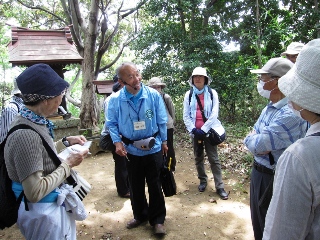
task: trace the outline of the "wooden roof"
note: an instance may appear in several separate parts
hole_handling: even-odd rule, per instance
[[[93,80],[93,82],[96,86],[96,93],[99,94],[103,95],[107,95],[112,93],[112,89],[114,82],[113,80]]]
[[[69,27],[65,27],[64,29],[52,30],[34,30],[26,28],[12,27],[12,41],[8,44],[9,54],[9,61],[14,66],[22,65],[29,66],[37,63],[56,64],[60,64],[65,65],[75,63],[81,64],[83,59],[79,54],[73,42]]]

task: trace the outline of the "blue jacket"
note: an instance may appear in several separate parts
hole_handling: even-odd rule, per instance
[[[161,96],[157,91],[141,84],[141,88],[138,94],[134,96],[127,91],[125,87],[118,92],[111,95],[108,106],[107,123],[113,142],[121,142],[121,135],[131,140],[139,140],[153,136],[157,131],[156,142],[153,148],[147,151],[138,149],[131,144],[125,146],[128,153],[138,156],[143,156],[158,152],[161,150],[162,142],[167,140],[167,126],[166,128],[167,118],[166,110]],[[145,129],[138,130],[134,130],[134,122],[138,121],[145,121]]]

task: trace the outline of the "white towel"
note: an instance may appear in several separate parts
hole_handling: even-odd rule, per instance
[[[62,205],[64,203],[66,211],[72,214],[73,218],[78,221],[86,220],[87,216],[87,212],[86,211],[83,203],[75,193],[72,186],[67,184],[63,184],[58,190],[59,194],[57,199],[57,203],[58,205]]]

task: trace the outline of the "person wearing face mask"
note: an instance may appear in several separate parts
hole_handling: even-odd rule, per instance
[[[320,70],[319,66],[320,58],[320,39],[315,39],[306,44],[301,51],[293,68],[285,75],[279,79],[279,88],[290,101],[293,110],[295,114],[304,119],[311,125],[304,138],[300,139],[287,148],[281,156],[278,161],[274,182],[274,191],[270,205],[266,217],[266,225],[263,235],[263,240],[278,240],[307,239],[311,240],[319,239],[320,233],[320,160],[320,88]]]
[[[292,68],[294,64],[285,58],[271,58],[261,69],[251,70],[253,74],[261,74],[257,85],[257,89],[260,95],[270,100],[268,104],[262,111],[257,121],[254,125],[253,130],[248,134],[244,140],[244,144],[247,148],[254,156],[253,168],[251,173],[250,192],[250,206],[252,223],[254,234],[256,240],[262,239],[263,230],[265,225],[265,217],[267,212],[268,204],[262,205],[260,200],[263,200],[263,195],[268,188],[268,184],[272,184],[275,167],[280,156],[286,148],[300,138],[304,137],[307,127],[307,122],[295,115],[289,107],[287,99],[278,87],[278,79],[283,76]]]

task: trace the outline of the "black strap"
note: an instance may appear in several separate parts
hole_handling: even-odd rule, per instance
[[[193,87],[190,88],[189,97],[189,105],[190,105],[193,92]],[[213,102],[213,94],[212,90],[208,85],[208,91],[210,94],[211,101]]]
[[[320,136],[320,132],[315,132],[317,133],[314,133],[308,136]]]
[[[42,135],[33,128],[31,126],[24,124],[19,124],[10,129],[6,138],[4,141],[5,142],[9,134],[19,129],[28,129],[32,130],[37,133],[40,137],[44,146],[48,153],[48,154],[53,161],[56,166],[58,167],[61,163],[61,162],[58,156],[57,155],[45,140]],[[76,185],[76,182],[72,176],[70,175],[67,179],[68,183],[74,186]]]
[[[204,122],[208,121],[207,120],[206,116],[205,118],[203,107],[200,100],[199,96],[196,94],[195,95],[201,112],[201,114]]]
[[[269,154],[269,158],[270,164],[271,166],[275,164],[275,161],[273,156],[271,152],[269,152],[268,156]]]

